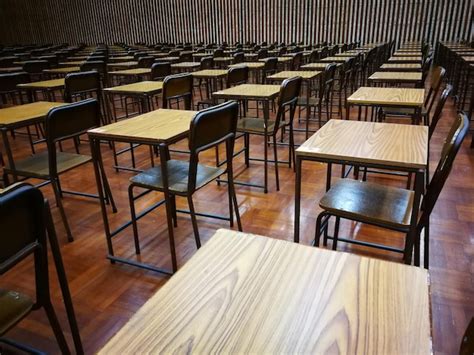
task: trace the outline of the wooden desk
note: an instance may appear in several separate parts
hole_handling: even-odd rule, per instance
[[[247,100],[258,101],[263,102],[263,119],[265,123],[264,127],[267,127],[270,114],[269,103],[279,95],[280,89],[280,85],[243,84],[219,91],[213,92],[212,97],[216,104],[218,99],[242,101]],[[264,161],[264,185],[251,184],[246,182],[234,181],[235,184],[263,188],[266,194],[268,191],[268,163],[266,158]],[[268,145],[264,143],[264,156],[267,157],[268,153]]]
[[[349,58],[348,57],[344,57],[332,56],[333,57],[328,57],[318,60],[318,62],[323,63],[342,63],[346,62]],[[353,55],[352,57],[354,57]]]
[[[172,272],[157,267],[152,265],[143,263],[136,260],[115,256],[112,242],[112,238],[126,228],[131,225],[131,220],[114,230],[111,229],[107,214],[106,204],[104,199],[105,195],[101,182],[101,178],[106,179],[105,172],[101,172],[100,168],[103,164],[100,146],[100,141],[117,142],[124,142],[133,144],[157,145],[164,143],[168,145],[176,142],[186,137],[188,133],[192,119],[197,112],[192,111],[163,109],[159,109],[139,116],[97,128],[88,131],[92,155],[100,199],[101,210],[107,243],[108,250],[108,254],[107,258],[112,262],[119,262],[162,273],[171,274]],[[173,271],[177,271],[177,265],[176,260],[173,260]]]
[[[367,79],[371,82],[375,84],[392,83],[399,83],[412,84],[419,85],[422,80],[422,72],[398,72],[383,71],[379,72],[375,72]]]
[[[421,57],[421,52],[419,51],[398,51],[394,53],[393,52],[393,57]]]
[[[75,66],[73,67],[64,67],[60,68],[48,69],[43,70],[43,72],[47,74],[51,77],[61,77],[65,76],[70,73],[80,72],[80,67]]]
[[[0,73],[13,73],[22,72],[23,70],[23,68],[21,67],[3,67],[5,68],[0,68]]]
[[[200,63],[196,62],[179,62],[181,63],[177,63],[171,64],[171,68],[177,70],[177,71],[188,70],[195,70],[199,68],[200,68]]]
[[[421,64],[417,63],[384,63],[380,68],[380,70],[389,71],[421,71]]]
[[[58,65],[62,67],[63,67],[80,66],[85,63],[87,63],[84,61],[70,61],[66,62],[60,62]]]
[[[165,56],[167,57],[162,57],[156,58],[155,62],[166,62],[175,63],[179,62],[180,58],[179,57],[175,57]]]
[[[348,354],[429,354],[431,350],[429,297],[429,278],[426,270],[405,265],[334,251],[300,245],[270,238],[220,229],[130,320],[101,350],[99,354],[135,353],[178,354],[206,354],[211,353],[234,354],[319,354],[337,352]]]
[[[109,58],[109,62],[111,63],[126,62],[135,61],[135,58],[132,56],[117,56]]]
[[[192,72],[191,73],[194,79],[202,79],[208,82],[210,84],[206,86],[206,97],[210,99],[210,92],[218,90],[218,82],[220,79],[221,87],[223,87],[223,79],[227,76],[228,70],[222,69],[206,69],[204,70],[200,70]],[[202,87],[199,87],[200,92]]]
[[[116,70],[117,69],[128,69],[136,67],[138,64],[138,62],[136,61],[130,61],[128,62],[123,62],[111,63],[107,63],[107,67],[110,69]]]
[[[318,63],[311,63],[301,66],[301,69],[306,70],[323,70],[331,63],[320,62]],[[342,64],[341,63],[335,63],[337,67],[338,66]]]
[[[147,68],[131,68],[133,69],[129,69],[116,71],[109,72],[108,75],[115,76],[121,76],[128,77],[130,76],[135,77],[151,75],[151,69]]]
[[[13,180],[17,182],[17,176],[15,173],[15,164],[11,148],[8,137],[8,131],[32,125],[43,121],[52,108],[66,105],[66,103],[52,102],[38,101],[36,102],[0,109],[0,127],[2,138],[10,169],[13,171]]]
[[[65,83],[65,78],[59,78],[61,79],[56,79],[27,83],[22,84],[18,84],[17,87],[22,90],[31,91],[33,95],[36,102],[36,91],[40,91],[44,93],[48,101],[55,101],[54,91],[64,89]]]
[[[294,238],[295,242],[299,242],[299,235],[302,163],[306,160],[328,163],[328,171],[326,185],[326,192],[331,188],[331,164],[345,164],[380,169],[396,170],[415,174],[415,193],[412,216],[416,220],[419,209],[421,196],[424,190],[424,175],[427,169],[428,155],[428,127],[422,126],[385,123],[338,120],[331,120],[296,150],[296,174],[295,201],[295,225]],[[412,242],[416,236],[412,236]]]
[[[422,59],[422,57],[420,56],[401,56],[399,57],[393,56],[388,59],[388,62],[393,63],[421,63]]]

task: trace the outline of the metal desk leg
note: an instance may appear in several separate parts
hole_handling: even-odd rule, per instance
[[[308,80],[307,85],[307,93],[306,112],[306,133],[305,131],[306,137],[306,141],[309,137],[309,129],[310,111],[310,107],[309,103],[311,92],[311,80]]]
[[[12,170],[13,181],[16,182],[18,181],[18,177],[16,173],[16,170],[14,161],[11,149],[8,138],[8,130],[4,129],[2,129],[2,137],[5,150],[8,160],[10,170]]]
[[[264,114],[264,124],[265,128],[264,145],[264,193],[268,193],[268,148],[267,137],[268,131],[267,133],[269,114],[269,102],[268,100],[264,100],[263,104]]]
[[[419,234],[417,235],[418,214],[420,207],[421,196],[423,192],[424,188],[424,171],[417,171],[415,175],[415,194],[413,204],[413,208],[410,223],[411,224],[410,229],[407,235],[406,244],[404,254],[404,260],[406,264],[411,264],[413,248],[414,246],[414,262],[415,266],[419,266],[420,262],[420,245]]]
[[[296,168],[295,191],[295,204],[294,227],[294,242],[299,244],[300,220],[301,186],[301,175],[302,161],[300,157],[296,154],[296,160],[295,164]]]

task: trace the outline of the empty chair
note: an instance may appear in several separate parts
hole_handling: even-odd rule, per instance
[[[81,71],[95,71],[99,73],[101,80],[102,87],[106,87],[108,82],[108,77],[107,64],[103,61],[87,61],[80,66]]]
[[[147,170],[130,179],[129,197],[135,241],[136,253],[140,252],[134,202],[138,197],[134,195],[134,188],[138,187],[145,189],[163,192],[165,196],[168,227],[173,271],[177,271],[177,262],[174,243],[173,222],[176,228],[177,222],[175,196],[182,196],[187,198],[196,244],[199,249],[201,244],[196,216],[201,214],[195,212],[193,198],[194,193],[222,175],[227,173],[228,183],[229,217],[207,215],[205,216],[228,220],[232,228],[235,213],[238,229],[242,230],[239,211],[233,181],[233,171],[232,166],[234,145],[238,112],[238,103],[230,101],[201,111],[196,114],[191,123],[188,138],[188,143],[190,154],[189,161],[175,160],[170,159],[168,149],[165,144],[160,144],[161,165]],[[210,166],[199,163],[199,154],[214,147],[224,143],[226,147],[226,166]]]
[[[266,78],[271,75],[276,73],[278,70],[278,58],[274,57],[264,58],[263,78],[262,79],[264,83],[266,79]]]
[[[179,61],[182,62],[192,62],[193,60],[192,52],[182,52],[179,56]]]
[[[260,49],[259,51],[258,49],[257,55],[257,59],[263,59],[268,57],[268,50],[266,49]]]
[[[224,57],[224,53],[223,49],[216,49],[215,51],[214,49],[213,56],[215,58]]]
[[[140,68],[151,68],[154,63],[155,59],[154,57],[150,56],[144,56],[140,58],[139,57],[137,66]]]
[[[170,75],[165,78],[163,82],[162,97],[162,108],[170,108],[172,102],[175,101],[176,103],[176,108],[180,109],[180,102],[184,102],[184,110],[191,110],[192,108],[193,82],[193,78],[191,74],[187,73],[183,73],[181,74]]]
[[[151,67],[151,80],[156,81],[162,81],[166,76],[171,75],[171,63],[169,62],[156,62],[158,63],[154,63]]]
[[[234,60],[233,61],[234,65],[235,64],[243,63],[245,61],[245,57],[243,52],[238,52],[233,55]]]
[[[56,144],[61,141],[79,136],[86,133],[88,129],[98,127],[100,123],[100,114],[99,103],[95,98],[86,100],[51,109],[48,114],[45,121],[45,131],[47,147],[47,151],[33,155],[24,159],[15,161],[15,169],[8,167],[4,167],[4,181],[7,186],[9,183],[9,175],[40,179],[47,181],[40,186],[50,183],[53,189],[66,232],[68,241],[72,241],[73,237],[69,225],[62,202],[62,195],[66,193],[97,198],[97,196],[73,191],[66,191],[61,188],[59,178],[61,174],[92,161],[92,158],[88,155],[60,152],[56,151]],[[110,189],[105,178],[103,182],[107,195],[111,199]]]
[[[23,71],[29,74],[30,76],[31,81],[37,81],[43,79],[44,77],[43,71],[50,68],[49,62],[45,60],[33,60],[29,61],[26,61],[23,65]]]
[[[291,66],[292,70],[296,71],[299,70],[302,63],[303,58],[303,54],[302,52],[298,52],[293,55]]]
[[[454,122],[443,146],[441,157],[435,172],[427,188],[419,218],[415,218],[418,211],[413,210],[414,196],[415,191],[349,179],[340,179],[333,185],[320,201],[319,206],[324,210],[318,216],[316,226],[315,245],[319,246],[320,236],[328,227],[328,220],[332,215],[337,219],[333,237],[333,250],[337,248],[339,225],[341,218],[386,228],[406,234],[405,247],[398,251],[404,254],[403,259],[405,263],[410,263],[414,246],[415,265],[419,265],[420,245],[421,232],[424,231],[424,267],[429,268],[429,218],[438,198],[447,179],[458,151],[468,131],[469,122],[467,116],[461,112]],[[325,246],[329,237],[325,233],[324,242]],[[370,244],[374,247],[384,247],[376,244]],[[354,242],[354,240],[344,239],[345,242]]]
[[[2,98],[2,103],[7,105],[9,97],[12,104],[20,104],[24,103],[23,96],[21,95],[21,91],[17,87],[18,84],[26,83],[30,82],[30,78],[28,73],[18,73],[0,74],[0,98]]]
[[[42,195],[41,191],[26,183],[18,183],[0,191],[0,223],[2,227],[2,235],[0,239],[0,275],[7,274],[10,270],[15,269],[19,262],[30,256],[34,257],[35,288],[36,294],[34,298],[14,290],[0,289],[0,337],[5,334],[33,311],[44,308],[60,349],[63,354],[71,353],[55,312],[51,297],[48,267],[48,238],[55,267],[75,346],[76,353],[83,353],[83,349],[59,246],[49,206]],[[28,353],[33,352],[29,346],[19,344],[9,339],[0,338],[0,343],[5,343]],[[24,268],[22,274],[26,273]]]

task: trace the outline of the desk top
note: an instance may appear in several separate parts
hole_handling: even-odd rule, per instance
[[[60,62],[58,65],[70,67],[73,66],[79,66],[87,62],[83,61],[69,61],[67,62]]]
[[[349,97],[347,98],[347,102],[351,104],[385,105],[400,106],[405,106],[422,107],[424,100],[424,89],[420,88],[391,88],[369,87],[361,87]]]
[[[7,127],[5,128],[15,127],[28,124],[29,122],[44,118],[52,108],[67,105],[66,103],[55,102],[37,101],[38,102],[31,103],[0,109],[0,127]]]
[[[389,62],[397,62],[395,61],[404,62],[420,62],[422,61],[422,57],[420,56],[393,56],[388,59]]]
[[[253,98],[266,99],[271,99],[275,97],[279,94],[280,89],[280,85],[273,85],[251,84],[243,84],[222,90],[212,93],[212,95],[218,98],[239,99],[249,99]]]
[[[419,51],[398,51],[392,54],[394,55],[392,56],[397,57],[419,57],[421,56],[421,52]]]
[[[320,354],[333,352],[371,354],[429,354],[431,350],[428,280],[428,272],[421,268],[293,243],[276,239],[220,229],[157,293],[148,300],[121,330],[105,345],[100,354],[134,353],[179,354],[183,353],[204,354],[212,353],[233,354]]]
[[[65,74],[74,72],[78,72],[80,71],[80,67],[74,66],[70,67],[64,67],[60,68],[48,69],[43,70],[43,72],[48,73],[54,74],[57,73],[61,73]]]
[[[331,63],[318,62],[320,63],[312,63],[306,64],[301,66],[301,69],[306,69],[304,70],[311,69],[311,70],[318,69],[324,69]],[[339,65],[338,63],[337,65]]]
[[[319,62],[325,63],[338,62],[345,62],[350,58],[348,57],[343,57],[331,56],[333,57],[328,57],[320,59]],[[353,56],[350,57],[354,57],[354,54]]]
[[[316,78],[316,77],[322,73],[321,71],[310,71],[306,70],[308,71],[283,71],[279,72],[267,77],[267,79],[276,80],[282,80],[298,76],[302,77],[304,79],[308,80]]]
[[[138,65],[138,62],[136,61],[130,61],[128,62],[124,62],[108,63],[107,66],[110,67],[132,67]]]
[[[108,74],[111,75],[132,76],[137,75],[142,75],[151,74],[151,69],[149,68],[134,68],[132,69],[122,70],[109,72]]]
[[[228,70],[220,69],[204,69],[206,70],[202,70],[196,71],[191,73],[193,77],[200,78],[216,78],[226,76],[228,72]]]
[[[242,62],[244,63],[233,64],[228,66],[229,68],[242,66],[246,66],[250,69],[261,69],[264,67],[264,63],[262,62]]]
[[[394,168],[425,169],[427,161],[428,135],[428,128],[424,126],[358,121],[338,120],[332,119],[320,129],[296,150],[297,156],[303,156],[327,159],[344,160],[352,162],[381,165]]]
[[[5,68],[0,68],[0,73],[7,73],[22,72],[23,70],[23,68],[21,67],[3,67]]]
[[[421,70],[421,64],[417,63],[386,63],[381,66],[381,69],[406,69],[417,70]]]
[[[17,87],[23,89],[55,89],[64,87],[65,83],[65,79],[63,78],[59,78],[61,79],[57,79],[42,81],[35,82],[20,84],[18,84]]]
[[[135,117],[90,130],[88,132],[89,136],[114,141],[130,142],[148,144],[171,143],[184,136],[188,133],[190,127],[190,123],[197,111],[192,111],[168,109],[159,109]]]
[[[383,71],[379,72],[375,72],[367,79],[377,81],[384,81],[405,82],[420,82],[422,79],[422,72],[398,72]]]
[[[231,61],[235,58],[231,57],[218,57],[213,59],[215,63],[216,62],[222,62]]]
[[[181,62],[179,63],[171,64],[171,67],[174,68],[198,68],[200,67],[200,63],[196,62]]]
[[[138,82],[109,88],[104,88],[103,91],[117,94],[121,93],[128,94],[152,94],[157,93],[161,91],[163,86],[163,81],[142,81]]]

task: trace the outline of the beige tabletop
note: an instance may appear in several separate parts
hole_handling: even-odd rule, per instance
[[[246,66],[250,69],[263,69],[264,65],[264,63],[262,62],[244,62],[242,63],[234,64],[227,66],[230,68],[237,67]]]
[[[336,62],[344,62],[348,60],[350,58],[346,57],[342,57],[332,56],[333,57],[328,57],[318,60],[318,62],[323,62],[321,63],[327,62],[325,63]],[[352,57],[354,57],[353,55]]]
[[[417,63],[386,63],[381,66],[381,69],[385,69],[387,70],[392,69],[396,69],[417,70],[421,70],[421,64]]]
[[[271,99],[275,97],[279,94],[280,89],[280,85],[273,85],[251,84],[243,84],[212,93],[212,96],[217,98],[238,99]]]
[[[88,56],[71,56],[73,57],[69,57],[65,60],[67,61],[69,61],[67,62],[72,61],[85,60],[90,57]]]
[[[198,68],[200,67],[200,63],[196,62],[179,62],[181,63],[176,63],[171,65],[172,68]]]
[[[190,123],[197,111],[176,110],[168,109],[159,109],[135,117],[90,130],[87,133],[94,138],[117,141],[132,142],[147,144],[157,144],[163,142],[168,143],[186,135],[189,130]]]
[[[179,61],[179,57],[173,57],[168,56],[164,57],[161,57],[156,59],[156,61],[162,62],[167,61],[174,62]]]
[[[73,66],[79,66],[87,62],[83,61],[69,61],[67,62],[60,62],[59,65],[64,66],[70,67]]]
[[[474,63],[474,56],[462,56],[462,59],[467,62],[472,63]]]
[[[132,56],[116,56],[118,57],[113,57],[109,58],[109,61],[114,62],[121,62],[134,61],[135,58]]]
[[[108,74],[111,75],[130,76],[142,75],[151,74],[151,69],[147,68],[131,68],[133,69],[122,70],[109,72]]]
[[[394,61],[401,62],[421,62],[422,58],[421,56],[399,56],[401,57],[391,56],[388,61],[391,62],[396,62]]]
[[[117,94],[153,94],[161,92],[163,85],[163,81],[142,81],[135,83],[129,84],[108,88],[104,88],[103,91],[112,93]]]
[[[23,71],[23,68],[21,67],[7,67],[3,68],[0,68],[0,73],[8,73],[19,72]]]
[[[306,70],[308,71],[283,71],[279,72],[267,77],[267,79],[274,80],[283,80],[289,78],[300,76],[304,79],[309,80],[313,79],[320,75],[323,72],[319,71],[310,71]]]
[[[228,72],[228,70],[220,69],[204,69],[206,70],[202,70],[196,71],[191,73],[193,77],[198,78],[217,78],[226,76]]]
[[[235,58],[231,57],[218,57],[213,59],[215,63],[216,62],[224,62],[231,61]]]
[[[43,70],[43,72],[53,74],[58,74],[62,73],[65,74],[74,72],[78,72],[80,71],[80,67],[75,66],[73,67],[64,67],[60,68],[48,69]]]
[[[63,78],[59,78],[61,79],[57,79],[42,81],[35,82],[20,84],[18,84],[17,87],[23,89],[39,89],[37,90],[46,89],[58,89],[63,88],[65,84],[65,79]]]
[[[346,253],[311,247],[270,238],[221,229],[153,296],[138,311],[101,350],[100,354],[306,354],[340,353],[345,354],[429,354],[431,350],[428,272],[424,269]]]
[[[32,121],[40,119],[46,116],[50,109],[60,106],[67,105],[66,103],[55,102],[37,101],[38,102],[31,103],[0,109],[0,127],[4,127],[9,128],[13,126],[25,125]]]
[[[414,125],[372,122],[341,120],[332,119],[320,129],[296,150],[296,155],[329,159],[342,160],[359,163],[374,164],[396,168],[425,169],[427,162],[428,134],[428,127]]]
[[[138,62],[136,61],[132,61],[128,62],[122,62],[112,63],[108,63],[107,66],[113,68],[118,68],[125,67],[123,68],[129,67],[133,67],[138,65]]]
[[[359,54],[357,53],[351,53],[343,52],[345,53],[341,53],[335,54],[335,57],[348,58],[353,58],[357,55]]]
[[[347,99],[348,104],[374,105],[378,106],[382,105],[399,106],[405,106],[422,107],[424,100],[424,89],[412,88],[391,88],[369,87],[361,87],[349,97]]]
[[[421,52],[419,51],[401,51],[393,53],[394,58],[395,57],[405,57],[403,56],[410,57],[419,57],[421,56]]]
[[[301,65],[301,69],[309,70],[313,70],[317,69],[318,70],[324,69],[331,63],[326,63],[320,62],[322,63],[312,63],[306,64],[302,66]],[[339,64],[336,65],[340,65],[340,62]]]
[[[373,81],[402,82],[412,82],[416,83],[422,80],[422,72],[398,72],[382,71],[380,72],[376,72],[371,75],[368,79]]]
[[[293,60],[294,55],[290,54],[286,54],[284,55],[276,58],[279,63],[285,63],[289,62]],[[263,59],[259,59],[259,61],[263,62],[268,58],[261,58]]]

